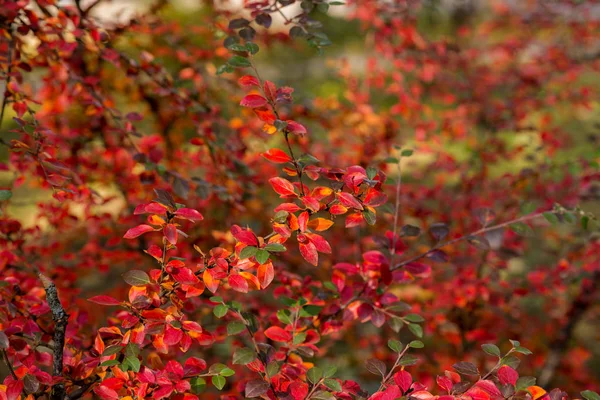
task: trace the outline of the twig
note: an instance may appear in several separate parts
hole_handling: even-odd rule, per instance
[[[385,386],[386,382],[388,382],[391,378],[394,372],[394,371],[399,364],[400,361],[406,353],[410,347],[407,344],[404,349],[399,353],[397,358],[394,364],[388,373],[384,378],[377,392],[380,392]]]
[[[41,281],[46,293],[47,302],[51,310],[53,319],[55,323],[54,333],[53,337],[54,343],[54,347],[53,376],[61,377],[63,368],[63,355],[65,339],[66,329],[68,322],[68,315],[65,311],[59,298],[57,289],[54,283],[46,276],[38,271],[38,276]],[[51,395],[51,400],[64,400],[66,393],[64,383],[60,382],[53,385]]]
[[[397,164],[398,174],[398,179],[396,187],[396,195],[395,208],[393,228],[393,235],[390,248],[391,256],[391,260],[390,264],[393,266],[396,252],[396,245],[397,229],[400,207],[401,182],[402,175],[401,174],[401,164],[402,158],[400,157]]]
[[[12,365],[9,360],[8,355],[5,349],[2,349],[1,354],[2,352],[2,357],[10,372],[12,376],[15,380],[18,380],[18,377],[16,375]]]
[[[401,262],[391,268],[391,272],[408,264],[416,261],[442,248],[461,241],[469,239],[473,237],[511,225],[516,223],[529,221],[540,217],[547,213],[551,213],[555,214],[559,211],[551,210],[549,211],[541,212],[528,215],[489,227],[486,227],[466,235],[461,236],[443,243],[438,244],[427,251],[409,259]]]

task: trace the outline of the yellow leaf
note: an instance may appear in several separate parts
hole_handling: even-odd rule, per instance
[[[263,131],[270,135],[272,135],[276,133],[277,132],[277,128],[274,126],[269,124],[265,124],[263,127]]]

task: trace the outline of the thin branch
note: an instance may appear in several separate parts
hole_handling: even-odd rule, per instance
[[[398,174],[398,179],[396,187],[396,194],[395,207],[393,227],[393,235],[390,248],[391,256],[391,260],[390,264],[393,265],[395,260],[396,250],[395,252],[396,246],[397,229],[400,207],[400,200],[401,188],[402,176],[401,165],[402,157],[400,157],[397,164]]]
[[[18,377],[16,375],[12,365],[8,357],[8,355],[5,349],[2,349],[1,351],[2,357],[10,372],[12,376],[15,380],[18,380]]]
[[[398,269],[410,263],[417,261],[442,248],[471,238],[477,236],[520,222],[524,222],[536,219],[542,216],[546,213],[551,213],[555,214],[559,211],[552,210],[548,211],[528,215],[489,227],[486,227],[466,235],[438,244],[427,251],[409,259],[401,262],[391,268],[391,271]]]
[[[53,338],[54,342],[54,359],[52,372],[54,377],[62,377],[63,367],[63,357],[66,329],[68,322],[68,315],[65,311],[59,298],[57,289],[54,283],[42,273],[38,272],[38,276],[42,283],[46,292],[46,296],[47,302],[51,310],[53,319],[55,323],[54,334]],[[51,400],[64,400],[66,393],[64,383],[60,382],[53,385],[51,395]]]

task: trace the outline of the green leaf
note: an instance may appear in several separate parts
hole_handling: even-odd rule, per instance
[[[220,373],[220,375],[224,377],[228,377],[234,375],[235,373],[235,371],[229,368],[224,368]]]
[[[9,200],[12,196],[12,191],[8,190],[0,190],[0,201],[4,201]]]
[[[559,221],[559,220],[555,213],[549,212],[544,212],[543,215],[546,220],[553,225],[556,225]]]
[[[511,344],[513,347],[517,347],[520,346],[520,342],[516,340],[509,340]]]
[[[496,345],[492,344],[483,344],[481,347],[485,353],[489,354],[494,356],[501,357],[501,352],[499,348]]]
[[[405,355],[398,363],[399,366],[407,366],[414,365],[418,362],[418,358],[415,357],[411,355]]]
[[[256,360],[256,354],[253,349],[247,348],[240,348],[235,351],[233,357],[233,364],[239,364],[244,365],[248,364],[254,360],[255,358]]]
[[[401,155],[403,157],[411,157],[409,156],[413,155],[413,150],[409,149],[404,149],[406,150],[402,150]]]
[[[503,357],[501,360],[501,364],[509,366],[514,369],[517,369],[521,361],[518,357],[510,355],[510,356]]]
[[[581,217],[581,226],[583,230],[587,230],[588,228],[590,218],[586,215],[585,215]]]
[[[140,360],[136,357],[126,357],[121,365],[121,368],[125,371],[131,370],[134,372],[139,372],[141,365],[141,364]]]
[[[244,323],[237,321],[232,321],[234,322],[230,322],[227,326],[227,334],[231,336],[231,335],[235,335],[240,333],[244,331],[246,329],[246,325]]]
[[[112,346],[106,347],[102,355],[104,357],[119,353],[123,348],[123,347],[119,345],[114,345],[116,346]]]
[[[266,370],[267,374],[270,378],[278,374],[280,370],[281,366],[278,362],[274,361],[272,361],[267,365],[267,369]]]
[[[410,322],[423,322],[424,320],[425,319],[421,316],[417,314],[409,314],[405,316],[404,315],[404,319]]]
[[[248,52],[249,51],[252,55],[257,54],[259,50],[259,46],[256,44],[252,42],[247,42],[245,46]]]
[[[200,377],[194,377],[190,380],[191,388],[191,389],[194,394],[198,394],[204,390],[206,386],[206,381],[204,378]]]
[[[285,324],[290,324],[292,323],[291,314],[289,310],[278,310],[276,314],[279,321]]]
[[[223,377],[219,375],[214,375],[216,376],[212,376],[211,380],[212,384],[219,390],[222,390],[224,387],[226,383],[226,379]]]
[[[223,370],[227,368],[228,367],[224,364],[220,363],[216,363],[216,364],[211,365],[208,373],[212,375],[219,375]]]
[[[409,330],[416,336],[420,338],[423,336],[423,330],[421,326],[416,324],[411,323],[411,324],[408,325]]]
[[[304,154],[298,158],[298,162],[305,164],[317,163],[321,162],[317,158],[310,154]]]
[[[536,210],[537,206],[535,202],[526,202],[522,204],[521,209],[522,213],[526,215],[533,213]]]
[[[314,316],[318,315],[321,311],[323,307],[314,305],[305,305],[302,309],[300,313],[300,316],[305,317]]]
[[[119,365],[119,361],[117,360],[108,360],[104,362],[99,365],[103,367],[108,367],[112,366]]]
[[[530,355],[533,354],[530,350],[526,348],[521,346],[517,346],[516,348],[515,346],[515,351],[522,354],[526,355]]]
[[[589,390],[586,390],[581,392],[582,397],[587,400],[600,400],[600,395],[597,393],[593,391]]]
[[[125,356],[128,357],[137,357],[139,353],[140,350],[138,345],[133,343],[129,343],[125,348]]]
[[[368,225],[374,225],[376,222],[376,215],[373,211],[368,208],[365,208],[362,213],[364,218]]]
[[[235,51],[241,52],[245,52],[249,50],[244,45],[237,43],[235,43],[228,46],[228,49]]]
[[[139,270],[131,270],[122,275],[125,282],[132,286],[144,286],[150,282],[150,278],[146,272]]]
[[[296,345],[300,344],[304,342],[307,336],[307,332],[303,332],[298,334],[293,337],[293,344]]]
[[[220,75],[224,73],[230,73],[234,71],[234,68],[231,66],[227,64],[226,64],[219,66],[217,69],[217,75]]]
[[[397,333],[402,329],[404,325],[403,321],[399,318],[397,317],[393,317],[388,320],[388,323],[390,327],[393,331]]]
[[[311,383],[316,384],[323,376],[323,370],[317,367],[314,367],[309,370],[308,369],[307,376],[308,379]]]
[[[274,221],[280,223],[285,223],[289,214],[289,212],[281,210],[276,213],[273,218]]]
[[[330,378],[335,375],[335,374],[337,371],[337,367],[335,366],[329,366],[325,368],[324,367],[323,377],[326,378]]]
[[[388,157],[383,161],[386,163],[394,164],[398,164],[399,162],[398,158],[392,157]]]
[[[376,175],[377,175],[378,171],[376,168],[372,167],[369,167],[366,169],[367,177],[372,180]]]
[[[239,56],[234,56],[228,60],[228,64],[233,67],[238,67],[242,68],[251,66],[251,64],[249,60],[243,57]]]
[[[284,252],[287,250],[285,246],[279,243],[268,243],[264,248],[264,250],[266,250],[270,252]]]
[[[517,391],[526,389],[530,386],[534,386],[536,382],[536,378],[534,377],[520,377],[517,381],[516,383],[516,387]]]
[[[225,316],[226,315],[228,311],[228,307],[226,305],[220,304],[213,309],[213,313],[217,318],[221,318]]]
[[[400,341],[392,339],[388,340],[388,347],[393,351],[397,353],[400,353],[403,349],[403,345]]]
[[[415,341],[411,341],[408,346],[412,348],[423,348],[424,346],[423,342],[416,340]]]
[[[533,236],[533,232],[532,228],[528,225],[522,222],[518,222],[510,225],[509,226],[510,229],[518,235],[522,236],[527,237]]]
[[[269,252],[263,249],[259,249],[255,255],[256,261],[260,264],[264,264],[268,260],[270,256]]]
[[[253,246],[246,246],[248,247],[244,247],[240,252],[239,258],[242,259],[246,259],[253,256],[257,253],[258,249],[257,247]]]
[[[223,298],[220,296],[213,296],[209,298],[210,301],[216,303],[221,303],[223,302]]]
[[[336,392],[340,392],[342,391],[342,387],[340,383],[337,380],[333,379],[325,379],[323,383],[325,386],[332,390]]]

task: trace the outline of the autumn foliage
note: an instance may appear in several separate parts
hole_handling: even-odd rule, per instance
[[[0,211],[0,399],[212,399],[529,400],[600,399],[599,351],[600,245],[595,212],[600,194],[598,165],[599,5],[594,1],[501,1],[350,0],[346,3],[320,0],[245,1],[241,10],[206,3],[191,17],[176,4],[157,0],[127,17],[102,18],[106,1],[0,0],[0,75],[5,84],[1,110]],[[346,35],[360,45],[359,62],[338,50]]]

